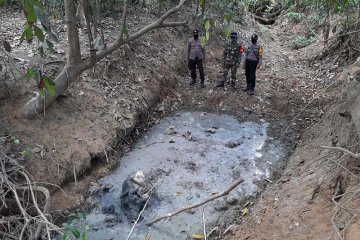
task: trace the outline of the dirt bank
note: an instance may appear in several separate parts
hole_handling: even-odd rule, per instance
[[[33,93],[29,90],[22,94],[14,94],[15,98],[3,101],[0,110],[3,122],[7,122],[10,128],[2,128],[3,133],[12,131],[21,144],[17,146],[8,134],[0,145],[25,165],[36,181],[61,185],[67,194],[57,191],[52,196],[54,209],[70,209],[82,202],[89,184],[108,174],[120,162],[120,157],[131,149],[133,142],[146,132],[149,126],[159,123],[159,119],[169,114],[182,110],[200,110],[218,114],[227,113],[235,116],[240,122],[247,121],[259,122],[261,118],[269,123],[268,134],[283,143],[288,153],[297,148],[290,160],[284,174],[281,169],[274,173],[266,190],[255,205],[250,208],[250,215],[243,217],[234,212],[232,217],[220,220],[219,224],[224,230],[233,224],[240,224],[228,239],[269,239],[269,231],[274,239],[325,239],[336,235],[336,231],[330,234],[334,203],[330,200],[332,195],[341,193],[345,187],[356,186],[355,181],[341,170],[345,166],[337,162],[340,153],[319,148],[320,145],[356,146],[358,140],[351,122],[343,110],[342,95],[340,91],[348,81],[347,74],[337,75],[335,70],[323,71],[317,65],[311,66],[308,61],[322,50],[315,44],[299,51],[291,51],[282,40],[282,29],[275,26],[271,28],[249,24],[249,28],[233,24],[232,29],[241,33],[242,39],[247,45],[249,37],[256,29],[260,34],[260,42],[265,48],[264,64],[258,72],[258,79],[255,96],[250,96],[241,91],[244,81],[243,69],[238,70],[238,90],[215,88],[220,76],[222,47],[213,43],[207,46],[209,58],[205,64],[206,88],[189,87],[190,78],[182,56],[188,36],[184,29],[155,31],[140,40],[117,51],[91,70],[87,71],[47,110],[45,116],[40,115],[32,120],[18,119],[16,111]],[[51,56],[51,60],[64,60],[64,45],[56,45],[57,53]],[[335,223],[343,229],[348,226],[349,220],[345,214],[340,213],[335,220],[345,219]],[[16,53],[24,59],[20,64],[29,65],[27,49],[23,47]],[[25,159],[20,153],[26,147],[41,150]],[[9,25],[21,22],[16,15],[9,15]],[[10,37],[19,35],[20,23]],[[141,22],[148,22],[150,17],[140,17]],[[109,24],[108,35],[113,30]],[[355,69],[349,69],[350,74],[355,73]],[[336,84],[328,85],[336,79]],[[340,160],[348,163],[345,157]],[[54,192],[56,187],[50,187]]]

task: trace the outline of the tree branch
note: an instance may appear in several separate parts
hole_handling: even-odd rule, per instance
[[[157,218],[147,223],[147,226],[150,226],[159,221],[163,219],[169,218],[176,215],[180,213],[191,209],[196,208],[207,203],[223,196],[227,195],[235,188],[241,183],[245,180],[242,179],[240,179],[236,181],[224,191],[216,194],[203,201],[196,204],[186,206],[178,210],[167,214],[163,216]]]
[[[163,23],[169,16],[180,10],[180,9],[186,1],[187,0],[180,0],[180,1],[177,6],[169,10],[165,13],[159,18],[155,21],[145,26],[136,32],[132,34],[127,38],[123,40],[123,33],[120,33],[116,41],[111,44],[108,49],[106,49],[98,53],[96,58],[98,61],[102,59],[107,55],[115,50],[120,47],[120,46],[135,40],[139,38],[148,32],[154,29],[161,28],[170,27],[183,26],[187,24],[186,20],[183,22]],[[126,14],[124,14],[123,12],[123,15],[122,24],[125,24],[121,27],[125,28]],[[126,9],[124,9],[124,12],[126,13]]]
[[[342,151],[348,154],[357,159],[360,159],[360,153],[354,153],[344,148],[340,147],[323,146],[322,146],[320,147],[322,148],[329,149],[333,149]]]

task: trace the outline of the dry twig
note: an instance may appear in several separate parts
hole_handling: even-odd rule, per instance
[[[216,194],[203,201],[196,204],[186,206],[180,209],[157,218],[151,221],[147,224],[148,226],[152,225],[157,222],[163,219],[169,218],[174,216],[180,213],[191,209],[196,208],[205,204],[216,199],[227,195],[235,188],[241,183],[245,180],[242,179],[240,179],[236,181],[224,191]]]
[[[322,146],[321,146],[322,148],[329,149],[339,150],[344,152],[348,154],[357,159],[360,159],[360,153],[354,153],[344,148],[340,147],[323,146]]]

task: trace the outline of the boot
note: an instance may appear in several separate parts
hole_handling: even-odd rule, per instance
[[[236,90],[235,81],[236,80],[232,80],[230,85],[231,85],[232,88]]]
[[[254,95],[254,89],[250,89],[249,93],[248,91],[249,95]]]
[[[221,81],[217,84],[217,87],[224,87],[225,80],[224,82],[223,80]]]
[[[204,82],[201,82],[200,86],[201,88],[205,88],[205,86]]]
[[[193,79],[190,83],[189,85],[191,86],[196,84],[196,80]]]
[[[242,90],[245,92],[246,92],[250,90],[250,87],[249,86],[245,86],[247,87]]]

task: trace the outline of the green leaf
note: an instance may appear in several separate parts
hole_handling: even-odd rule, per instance
[[[227,27],[229,26],[225,27],[224,32],[225,37],[228,38],[229,38],[229,37],[231,33],[231,31],[229,27]]]
[[[68,240],[68,237],[69,233],[67,232],[65,232],[63,236],[63,240]]]
[[[128,35],[128,31],[129,32],[127,27],[125,26],[123,30],[123,34],[126,35]]]
[[[80,234],[79,230],[75,229],[73,229],[72,232],[74,237],[79,238],[80,238]]]
[[[21,143],[20,142],[19,139],[14,139],[14,143],[17,144]]]
[[[42,45],[38,47],[38,49],[39,53],[42,58],[45,58],[45,54],[43,46]]]
[[[25,0],[23,6],[23,11],[27,21],[29,25],[33,25],[36,20],[36,16],[34,8],[34,1],[32,0]]]
[[[43,79],[46,88],[48,92],[51,96],[55,96],[56,92],[55,91],[55,85],[54,81],[47,77],[48,76],[43,75],[42,81]]]
[[[211,25],[209,20],[207,20],[205,24],[205,29],[207,33],[210,29]]]
[[[202,36],[200,38],[201,42],[201,46],[203,46],[204,47],[206,43],[206,37]]]
[[[210,33],[208,32],[206,32],[206,39],[208,42],[210,35]]]
[[[33,37],[33,30],[31,26],[27,24],[26,23],[25,28],[20,39],[20,43],[22,43],[23,40],[25,40],[30,43],[32,41]]]
[[[87,232],[89,228],[88,224],[87,226],[86,224],[83,229],[82,240],[87,240],[88,239]]]
[[[38,27],[35,25],[33,26],[34,32],[35,34],[38,39],[42,42],[44,42],[45,38],[43,31]]]
[[[225,13],[225,16],[224,16],[228,24],[230,24],[230,22],[232,18],[232,14],[230,13]]]
[[[25,78],[28,80],[30,80],[34,78],[35,78],[35,77],[37,73],[37,69],[32,67],[30,69],[29,67],[25,74]]]
[[[4,5],[4,4],[6,0],[0,0],[0,6]]]
[[[47,46],[49,50],[54,51],[54,45],[51,41],[47,39],[46,42]]]
[[[215,28],[219,27],[218,26],[218,19],[216,19],[214,23]]]
[[[33,152],[32,151],[30,148],[26,148],[21,152],[19,153],[21,153],[23,157],[30,157]]]

